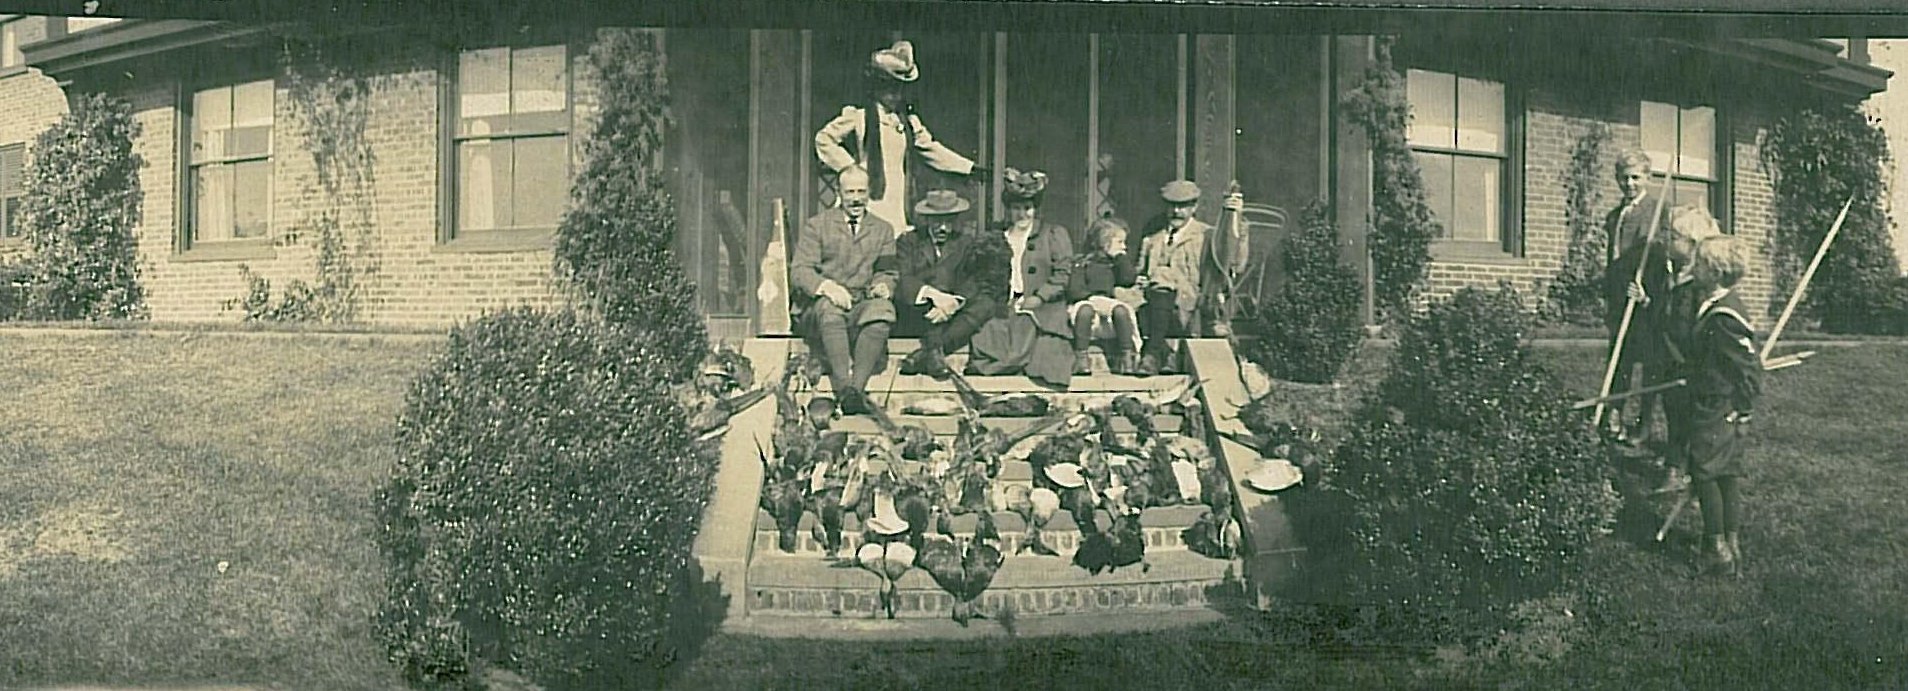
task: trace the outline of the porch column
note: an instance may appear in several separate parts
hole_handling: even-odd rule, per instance
[[[1358,273],[1364,292],[1362,319],[1367,325],[1375,323],[1373,275],[1368,241],[1373,207],[1373,165],[1370,142],[1361,128],[1345,120],[1338,103],[1342,95],[1359,84],[1368,70],[1376,64],[1375,39],[1371,36],[1334,36],[1331,42],[1329,99],[1332,167],[1330,185],[1333,211],[1341,237],[1344,260]]]
[[[1192,129],[1196,138],[1193,145],[1194,178],[1202,192],[1196,216],[1217,223],[1224,193],[1229,182],[1236,178],[1234,145],[1237,126],[1235,112],[1235,43],[1232,35],[1201,35],[1196,38],[1194,65],[1194,101],[1191,108]]]
[[[806,146],[800,122],[802,42],[799,32],[788,30],[758,30],[753,32],[754,57],[751,80],[751,144],[749,236],[752,240],[769,234],[775,226],[776,199],[784,200],[785,216],[798,207],[799,183]],[[786,268],[788,245],[783,245],[781,261],[758,262],[765,267],[780,267],[781,276],[758,276],[765,286],[774,286],[772,304],[755,304],[751,314],[758,335],[786,335],[790,333]],[[750,245],[763,251],[774,248],[772,237]],[[796,219],[784,218],[791,225]]]

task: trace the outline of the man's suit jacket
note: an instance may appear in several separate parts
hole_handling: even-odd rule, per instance
[[[930,286],[946,292],[968,298],[973,298],[975,281],[970,271],[964,266],[973,246],[975,231],[969,226],[958,226],[942,246],[936,247],[925,228],[904,234],[895,242],[899,277],[895,298],[897,306],[914,304],[923,286]]]
[[[894,288],[897,278],[895,267],[895,238],[892,226],[873,214],[862,214],[858,233],[851,230],[845,209],[826,209],[809,219],[797,239],[790,267],[791,281],[800,295],[813,298],[825,280],[831,280],[850,290],[858,300],[864,297],[866,289],[880,282]]]

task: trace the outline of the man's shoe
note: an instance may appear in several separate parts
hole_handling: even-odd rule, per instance
[[[938,349],[924,347],[917,350],[904,359],[898,372],[903,375],[933,375],[936,371],[945,369],[944,359]]]
[[[1137,376],[1143,377],[1147,377],[1159,374],[1160,370],[1159,360],[1154,354],[1148,354],[1142,357],[1132,373]]]
[[[843,415],[863,415],[869,412],[869,403],[865,392],[858,389],[850,388],[837,393],[837,402],[839,410]]]
[[[1709,545],[1706,550],[1704,570],[1706,574],[1718,576],[1730,576],[1736,574],[1736,563],[1725,536],[1721,535],[1709,536]]]
[[[1074,360],[1073,374],[1077,376],[1086,376],[1092,374],[1091,359],[1088,353],[1084,352],[1078,352]]]

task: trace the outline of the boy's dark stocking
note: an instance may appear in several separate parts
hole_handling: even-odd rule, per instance
[[[814,323],[818,331],[832,386],[837,392],[853,387],[853,353],[851,349],[845,315],[842,310],[831,303],[823,304],[818,302],[815,308],[817,312]]]
[[[1703,519],[1705,537],[1721,536],[1724,532],[1724,511],[1722,494],[1717,481],[1713,479],[1706,479],[1695,482],[1694,486],[1701,508]]]
[[[1076,310],[1076,314],[1072,321],[1072,329],[1074,340],[1073,344],[1076,354],[1083,354],[1087,352],[1093,342],[1093,328],[1096,318],[1096,311],[1089,305]]]

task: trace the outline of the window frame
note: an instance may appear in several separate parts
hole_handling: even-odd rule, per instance
[[[279,78],[269,59],[233,61],[230,67],[188,70],[175,85],[174,103],[176,111],[175,124],[175,259],[191,260],[262,259],[275,257],[277,177],[276,172],[279,130],[278,103]],[[192,145],[197,123],[194,100],[198,92],[220,88],[231,88],[265,80],[271,83],[273,120],[265,156],[234,156],[218,161],[217,165],[236,165],[243,162],[267,161],[272,174],[266,201],[264,236],[205,241],[198,239],[194,173],[196,169],[207,164],[192,162]],[[202,58],[200,64],[205,65],[210,58]]]
[[[1656,104],[1674,108],[1676,113],[1674,149],[1670,168],[1659,170],[1652,159],[1652,177],[1660,173],[1669,175],[1674,181],[1700,182],[1707,185],[1708,191],[1705,207],[1725,234],[1734,234],[1732,212],[1734,159],[1730,123],[1725,105],[1715,98],[1705,98],[1698,95],[1686,95],[1681,98],[1638,98],[1636,107],[1639,143],[1640,147],[1647,104]],[[1682,150],[1683,113],[1686,109],[1704,107],[1712,109],[1711,176],[1706,178],[1680,173],[1680,154]]]
[[[18,226],[18,219],[12,217],[7,208],[7,202],[13,198],[25,199],[26,188],[24,179],[18,182],[19,194],[9,195],[5,193],[7,182],[4,175],[7,168],[4,164],[5,158],[12,152],[20,158],[19,169],[23,178],[26,166],[27,145],[23,141],[0,146],[0,246],[8,246],[26,243],[25,229]]]
[[[1409,71],[1413,69],[1495,83],[1503,89],[1504,142],[1501,155],[1460,148],[1428,146],[1411,143],[1406,135],[1406,147],[1412,154],[1423,153],[1496,160],[1501,164],[1498,210],[1499,238],[1493,241],[1459,239],[1449,236],[1433,238],[1429,248],[1434,260],[1487,261],[1522,260],[1527,255],[1523,220],[1526,147],[1525,138],[1527,94],[1522,80],[1513,74],[1494,72],[1472,64],[1447,64],[1437,61],[1401,62],[1397,68],[1408,83]],[[1453,231],[1446,226],[1447,235]]]
[[[26,17],[22,15],[0,16],[0,78],[25,72],[29,66],[25,59],[23,42],[20,36],[19,25]],[[11,54],[19,54],[18,63],[8,64]],[[5,46],[6,36],[11,36],[13,44],[10,51]]]
[[[438,130],[437,135],[439,179],[437,248],[441,250],[479,252],[513,252],[551,249],[562,216],[550,227],[505,228],[468,231],[460,227],[460,202],[464,194],[458,182],[462,171],[458,168],[459,143],[479,139],[501,141],[556,136],[564,136],[565,204],[578,167],[580,124],[576,69],[579,57],[587,55],[585,39],[572,32],[533,32],[529,35],[505,40],[460,45],[440,52],[438,59]],[[561,131],[549,130],[510,133],[479,137],[459,136],[461,59],[466,52],[499,48],[517,49],[561,46],[564,50],[564,127]]]

